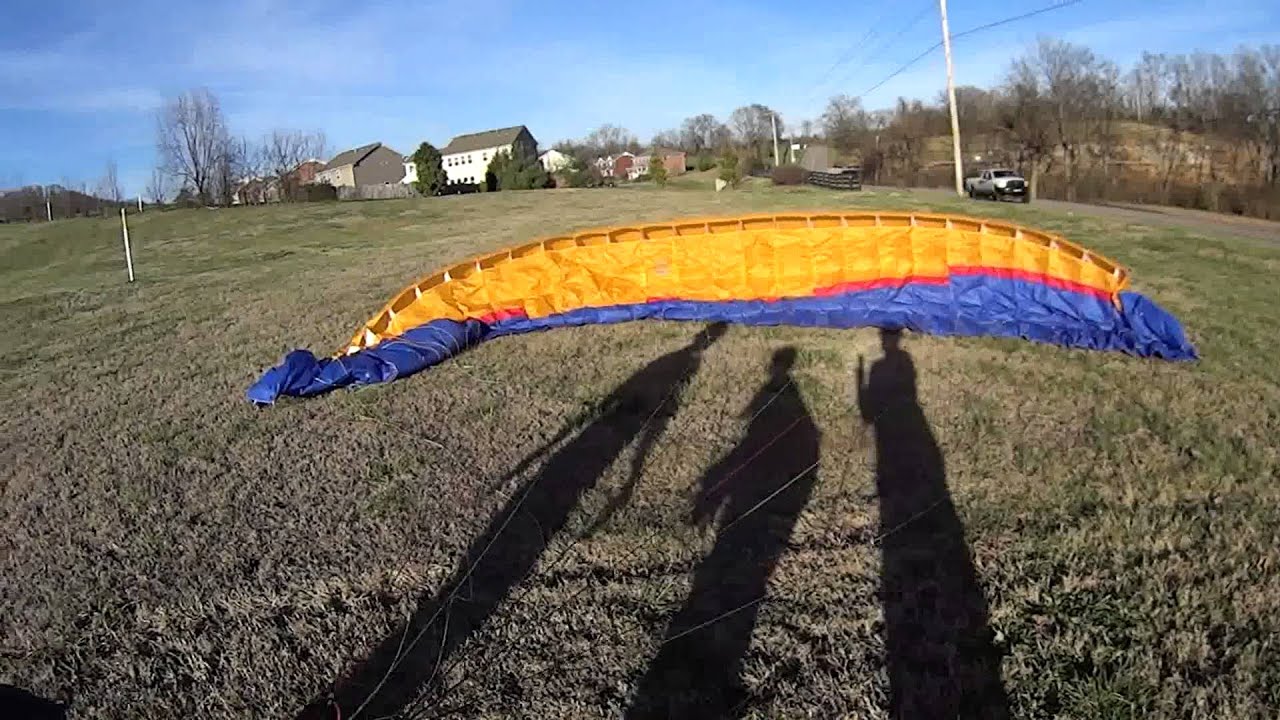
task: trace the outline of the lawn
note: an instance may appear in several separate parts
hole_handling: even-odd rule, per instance
[[[1052,214],[1031,206],[925,201],[906,195],[770,188],[757,181],[721,195],[696,187],[501,193],[435,199],[160,212],[130,218],[138,282],[126,284],[116,220],[0,227],[0,489],[0,680],[71,705],[75,717],[292,717],[333,686],[346,711],[387,676],[362,718],[398,710],[430,717],[642,717],[680,706],[681,655],[733,646],[694,665],[709,701],[740,717],[883,717],[908,680],[961,668],[986,690],[968,713],[1022,717],[1277,717],[1280,703],[1280,366],[1279,249],[1241,240]],[[244,401],[244,389],[292,347],[330,352],[409,280],[468,255],[575,228],[682,216],[844,207],[921,208],[1004,217],[1058,232],[1131,267],[1137,288],[1179,316],[1204,359],[1183,365],[1003,340],[905,336],[918,396],[906,447],[931,465],[933,501],[922,505],[885,482],[885,431],[875,409],[864,421],[856,372],[882,357],[877,331],[731,327],[696,353],[698,325],[654,322],[575,328],[492,341],[406,381],[259,409]],[[716,518],[700,490],[726,466],[745,467]],[[701,645],[673,630],[707,616]],[[779,484],[796,466],[813,469],[797,484]],[[933,690],[918,684],[913,700],[927,708]],[[391,674],[380,663],[391,655],[408,659]],[[728,529],[725,512],[748,520]]]

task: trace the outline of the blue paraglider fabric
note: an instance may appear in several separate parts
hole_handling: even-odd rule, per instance
[[[1187,361],[1198,357],[1177,319],[1146,297],[1130,292],[1120,293],[1121,309],[1104,297],[1029,281],[980,275],[954,275],[945,283],[916,283],[836,294],[771,300],[694,301],[674,299],[624,305],[583,308],[542,317],[506,317],[493,322],[434,320],[412,329],[398,337],[340,358],[318,359],[305,349],[290,352],[281,364],[267,371],[248,391],[248,399],[259,404],[273,403],[280,396],[313,396],[339,387],[387,382],[437,364],[482,341],[501,336],[574,325],[602,324],[651,319],[843,328],[871,327],[898,328],[939,335],[1015,337],[1073,348],[1124,352],[1135,356]]]

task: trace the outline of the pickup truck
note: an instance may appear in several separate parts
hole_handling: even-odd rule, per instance
[[[1016,172],[1008,169],[992,169],[982,171],[978,177],[965,178],[964,185],[970,198],[987,197],[993,200],[1012,199],[1025,203],[1030,202],[1030,197],[1025,179]]]

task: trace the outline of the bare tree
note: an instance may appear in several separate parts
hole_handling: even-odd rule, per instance
[[[199,202],[209,203],[224,195],[229,174],[230,138],[218,99],[208,89],[199,89],[184,93],[166,103],[157,113],[157,150],[163,171],[183,185],[192,189]]]
[[[830,99],[821,119],[825,139],[842,155],[847,156],[855,152],[868,130],[868,117],[859,99],[845,95],[838,95]]]
[[[280,199],[291,200],[296,196],[298,189],[297,169],[305,162],[312,159],[318,159],[324,156],[326,142],[324,134],[320,131],[308,132],[298,130],[278,129],[272,131],[263,138],[261,148],[261,157],[262,173],[270,177],[275,184]]]
[[[118,204],[122,201],[123,197],[118,178],[118,171],[116,162],[111,159],[107,164],[103,175],[98,184],[97,192],[100,197]]]
[[[729,145],[730,133],[727,127],[712,114],[701,114],[686,119],[682,124],[680,132],[681,136],[681,144],[684,149],[696,155],[709,152],[721,151]]]
[[[769,152],[773,137],[772,118],[777,114],[768,107],[760,104],[753,104],[735,109],[730,117],[730,124],[740,145],[748,149],[758,158],[764,158]],[[777,130],[780,135],[784,132],[784,126],[780,115],[777,120]]]
[[[1094,137],[1104,113],[1102,109],[1108,103],[1107,96],[1113,86],[1114,67],[1098,58],[1087,48],[1058,40],[1043,38],[1028,56],[1014,62],[1016,74],[1035,79],[1041,102],[1048,104],[1053,135],[1063,163],[1067,200],[1075,200],[1078,161],[1083,146]]]
[[[1056,143],[1051,106],[1043,92],[1038,75],[1031,63],[1024,59],[1015,62],[1010,69],[1001,106],[1002,111],[1001,124],[1002,130],[1012,137],[1017,146],[1019,163],[1027,174],[1030,194],[1033,198],[1038,197],[1040,176],[1051,156]]]
[[[614,155],[626,150],[639,150],[639,141],[634,134],[624,128],[608,124],[604,124],[590,133],[584,140],[584,144],[590,147],[599,155]]]
[[[147,185],[146,192],[147,196],[153,204],[161,205],[166,202],[169,188],[168,183],[168,176],[158,168],[152,170],[150,179]]]
[[[681,147],[681,138],[678,130],[667,130],[656,133],[652,139],[650,145],[650,149],[668,149]]]

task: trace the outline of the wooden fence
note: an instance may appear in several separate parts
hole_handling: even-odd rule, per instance
[[[357,186],[343,186],[337,188],[339,200],[364,200],[391,199],[417,197],[419,193],[410,185],[397,183],[395,184],[363,185]]]
[[[858,190],[862,189],[861,170],[856,168],[833,168],[826,171],[812,171],[808,173],[806,182],[823,188],[846,190]]]

